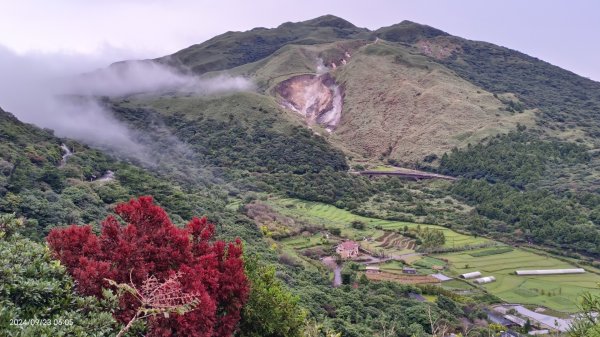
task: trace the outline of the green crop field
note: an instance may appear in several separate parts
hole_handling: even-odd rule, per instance
[[[442,254],[437,257],[449,260],[451,273],[455,276],[468,272],[479,271],[485,276],[495,276],[497,281],[482,286],[489,292],[510,303],[519,303],[545,306],[552,309],[565,312],[577,312],[577,298],[583,291],[590,291],[600,295],[599,285],[600,276],[590,272],[583,274],[535,276],[518,276],[513,274],[516,269],[542,269],[575,268],[575,266],[551,257],[540,255],[519,249],[508,252],[491,255],[475,257],[471,255],[474,251]]]
[[[511,247],[499,247],[468,250],[462,252],[439,254],[433,257],[448,260],[450,267],[449,274],[455,276],[466,272],[479,271],[485,276],[494,275],[498,281],[482,286],[489,292],[508,302],[544,306],[554,310],[565,312],[577,312],[577,298],[584,290],[600,294],[599,282],[600,276],[590,272],[584,274],[537,276],[515,276],[514,271],[518,269],[541,269],[574,268],[572,264],[557,259],[521,249],[508,250]],[[378,219],[360,216],[330,205],[293,199],[273,198],[268,202],[281,213],[324,228],[340,228],[343,237],[361,240],[365,237],[377,238],[389,231],[420,226],[444,230],[447,248],[459,248],[489,243],[493,245],[493,241],[484,238],[465,235],[440,226]],[[317,236],[312,238],[294,238],[285,240],[284,244],[297,249],[319,244]],[[416,263],[444,265],[440,261],[426,256]],[[361,221],[366,224],[364,231],[350,227],[352,221]],[[369,248],[378,249],[379,241],[364,242]],[[410,251],[386,249],[387,254],[402,254]],[[468,287],[467,283],[460,283],[461,288]],[[397,267],[401,266],[384,265],[384,267]]]
[[[457,248],[469,246],[474,246],[493,242],[485,238],[471,236],[459,233],[444,227],[434,225],[413,223],[400,221],[392,221],[366,217],[357,215],[345,210],[329,205],[321,203],[304,201],[295,199],[274,198],[269,200],[270,204],[279,210],[282,214],[303,220],[309,223],[322,226],[325,228],[340,228],[344,237],[355,239],[361,239],[364,237],[371,237],[376,238],[382,235],[387,231],[402,230],[405,226],[412,229],[418,226],[442,230],[446,238],[446,242],[443,247],[446,248]],[[349,226],[352,221],[363,221],[366,225],[365,230],[358,230]]]
[[[321,245],[325,245],[330,243],[322,234],[318,233],[309,237],[297,236],[293,237],[282,240],[281,242],[295,249],[303,249],[317,246]]]

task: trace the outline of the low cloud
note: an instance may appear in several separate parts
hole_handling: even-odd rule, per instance
[[[32,54],[20,55],[0,46],[0,73],[4,77],[0,84],[0,107],[12,113],[23,121],[54,130],[58,136],[73,138],[93,146],[115,150],[120,153],[124,153],[144,161],[151,157],[150,150],[139,142],[136,133],[115,118],[112,113],[95,100],[99,96],[125,96],[138,93],[179,91],[200,95],[252,90],[254,85],[245,78],[222,76],[203,79],[178,72],[166,66],[148,61],[122,62],[104,67],[117,57],[124,59],[127,53],[109,48],[100,54],[89,55],[69,54]]]
[[[64,90],[69,92],[88,95],[119,96],[148,92],[160,92],[169,91],[190,92],[198,94],[215,94],[237,91],[246,91],[254,89],[253,83],[244,78],[222,75],[211,78],[202,78],[181,73],[170,67],[151,61],[131,61],[116,63],[107,68],[79,76],[68,82],[68,87]]]

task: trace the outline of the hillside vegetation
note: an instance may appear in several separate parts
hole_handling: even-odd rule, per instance
[[[541,114],[539,121],[540,126],[558,131],[571,131],[577,129],[584,130],[587,140],[597,140],[600,133],[600,123],[598,118],[600,109],[600,83],[587,79],[538,59],[510,49],[497,46],[489,43],[465,40],[455,37],[438,37],[429,41],[433,44],[455,44],[454,51],[446,57],[440,57],[439,62],[447,66],[465,79],[482,87],[491,92],[499,94],[506,93],[514,93],[526,108],[536,108],[540,110]]]
[[[222,70],[253,62],[268,56],[284,46],[290,44],[300,44],[309,45],[336,41],[342,39],[352,39],[369,37],[369,30],[359,28],[345,20],[332,16],[323,16],[318,18],[298,23],[287,22],[274,29],[257,28],[244,32],[229,32],[213,38],[201,44],[191,46],[176,53],[156,60],[161,62],[199,74],[211,71]]]
[[[334,72],[339,82],[345,89],[344,106],[341,123],[331,137],[367,157],[403,163],[411,163],[422,160],[427,156],[433,154],[440,156],[454,147],[463,147],[470,143],[476,143],[487,136],[505,132],[516,128],[517,123],[533,124],[532,113],[515,114],[506,110],[502,102],[486,91],[458,77],[452,72],[403,46],[380,41],[361,48],[349,61],[347,65]]]

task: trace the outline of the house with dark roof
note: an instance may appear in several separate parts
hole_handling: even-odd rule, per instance
[[[417,270],[415,268],[407,267],[403,267],[402,272],[405,274],[417,274]]]

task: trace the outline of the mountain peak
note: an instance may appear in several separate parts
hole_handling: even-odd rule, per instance
[[[351,28],[358,28],[354,24],[342,18],[329,14],[325,15],[309,20],[305,21],[304,23],[315,26],[324,27],[331,27],[344,29]]]
[[[430,26],[421,24],[406,20],[401,22],[387,27],[382,27],[375,31],[377,36],[385,40],[396,42],[413,43],[422,38],[432,38],[438,36],[448,36],[449,34],[443,31]]]

